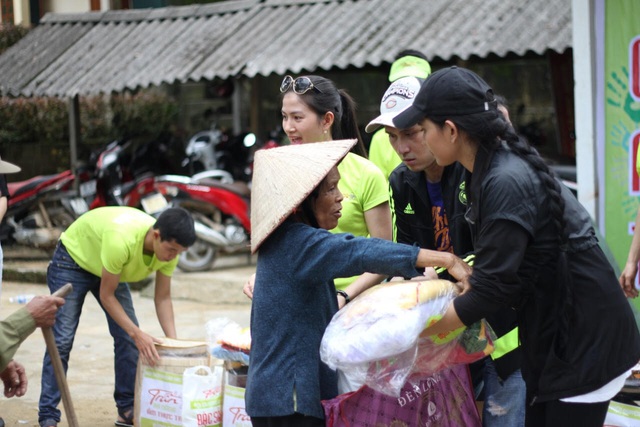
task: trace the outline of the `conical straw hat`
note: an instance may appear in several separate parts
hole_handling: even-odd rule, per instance
[[[324,178],[330,170],[334,166],[346,155],[357,140],[353,139],[284,146],[271,149],[257,151],[254,160],[254,167],[251,196],[251,249],[254,254],[262,242],[290,215]]]

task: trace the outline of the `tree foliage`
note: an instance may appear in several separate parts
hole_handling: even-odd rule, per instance
[[[17,42],[27,34],[29,30],[21,25],[15,25],[7,23],[0,23],[0,55],[5,51],[11,46]]]

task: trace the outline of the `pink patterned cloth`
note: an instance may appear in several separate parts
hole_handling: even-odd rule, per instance
[[[407,381],[398,398],[377,392],[365,385],[357,391],[340,395],[333,399],[322,402],[325,412],[327,427],[431,427],[435,426],[450,427],[481,427],[481,422],[475,402],[467,365],[457,365],[432,375],[415,378],[411,382],[418,383],[417,388]]]

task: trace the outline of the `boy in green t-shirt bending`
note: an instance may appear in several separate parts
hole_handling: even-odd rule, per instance
[[[145,363],[154,364],[159,357],[154,344],[162,341],[147,334],[139,328],[127,282],[141,280],[156,271],[154,300],[159,322],[167,338],[176,338],[173,308],[170,295],[171,278],[179,257],[196,239],[193,219],[187,210],[180,208],[169,208],[156,219],[140,210],[128,207],[104,207],[87,212],[70,225],[60,238],[47,272],[47,283],[52,293],[68,282],[73,283],[73,292],[67,296],[65,305],[58,311],[53,329],[63,366],[67,369],[69,357],[85,297],[90,292],[96,298],[106,315],[110,333],[114,340],[115,368],[115,399],[118,411],[117,426],[132,426],[135,377],[139,353]],[[60,394],[49,355],[45,354],[42,373],[42,383],[39,407],[39,422],[41,427],[57,426],[60,421],[60,412],[57,408],[60,400]]]

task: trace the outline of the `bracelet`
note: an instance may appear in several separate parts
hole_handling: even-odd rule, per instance
[[[351,300],[349,296],[346,291],[342,290],[338,290],[335,292],[339,295],[343,296],[345,300],[345,304],[348,304]]]

